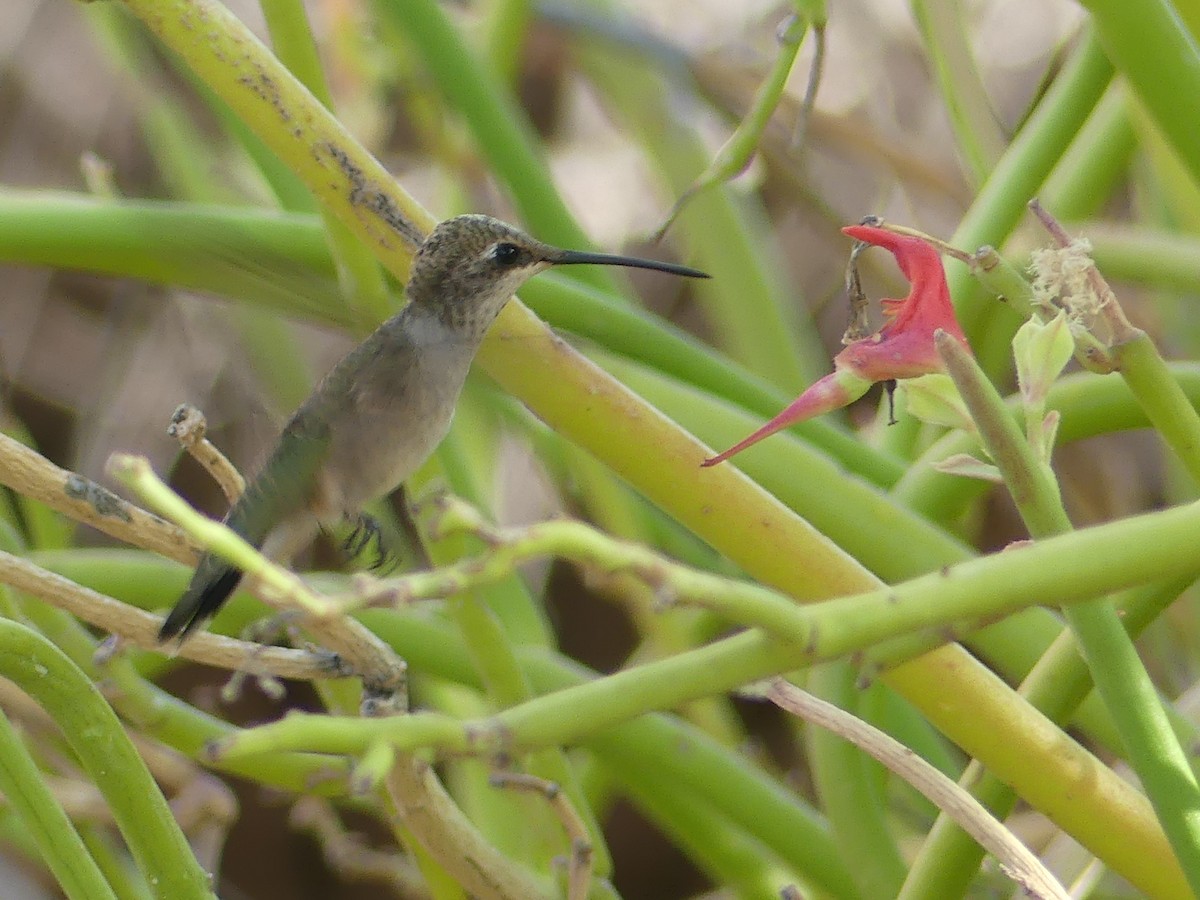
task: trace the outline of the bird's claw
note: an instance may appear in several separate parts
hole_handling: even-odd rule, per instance
[[[386,563],[390,555],[384,545],[383,531],[378,521],[369,515],[360,514],[357,519],[352,530],[343,543],[343,549],[352,558],[359,556],[374,540],[376,547],[376,556],[374,562],[368,567],[372,570],[378,570]]]

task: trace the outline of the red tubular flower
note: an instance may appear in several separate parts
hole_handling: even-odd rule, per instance
[[[751,435],[728,450],[703,462],[702,467],[716,465],[766,437],[795,423],[846,405],[858,398],[875,382],[909,378],[942,371],[943,367],[934,345],[934,333],[941,328],[969,348],[953,309],[940,257],[936,249],[923,239],[895,233],[878,227],[860,225],[843,228],[843,233],[858,240],[888,249],[911,284],[909,295],[902,299],[885,299],[880,302],[887,321],[876,334],[848,345],[834,358],[835,371],[814,384],[778,415]]]

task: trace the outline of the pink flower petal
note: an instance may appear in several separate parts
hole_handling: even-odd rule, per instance
[[[723,461],[767,437],[793,424],[847,405],[862,396],[871,387],[871,382],[861,379],[849,371],[836,370],[812,385],[806,391],[775,417],[752,434],[726,451],[703,461],[701,467],[710,467]]]
[[[882,247],[892,252],[901,271],[910,282],[911,288],[908,296],[902,299],[883,299],[881,304],[886,313],[893,318],[880,330],[880,335],[885,341],[890,335],[914,329],[928,335],[931,342],[934,329],[942,328],[965,343],[965,338],[955,316],[941,260],[937,250],[928,242],[913,236],[897,234],[878,227],[860,225],[844,227],[842,232],[853,238]]]

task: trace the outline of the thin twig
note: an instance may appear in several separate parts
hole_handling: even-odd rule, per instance
[[[143,611],[42,568],[27,560],[0,550],[0,581],[38,598],[126,641],[143,649],[162,651],[157,638],[162,618]],[[334,654],[320,654],[307,651],[262,646],[211,633],[197,635],[177,650],[178,655],[213,666],[252,674],[299,680],[309,680],[348,677],[350,671],[346,664]]]
[[[975,260],[974,255],[958,248],[945,241],[914,228],[890,223],[878,218],[876,227],[898,234],[918,238],[934,246],[942,253],[968,265],[973,267]]]
[[[568,864],[568,887],[567,900],[583,900],[587,897],[592,877],[593,859],[593,849],[584,821],[567,796],[556,783],[530,774],[498,771],[491,774],[488,781],[492,786],[522,791],[539,793],[547,799],[560,822],[569,840],[571,851]]]
[[[128,502],[91,480],[55,465],[34,451],[0,433],[0,483],[18,493],[38,501],[67,517],[91,526],[117,539],[189,565],[195,565],[198,554],[182,530]]]
[[[231,505],[239,499],[245,488],[245,481],[241,474],[222,452],[206,437],[207,422],[203,412],[196,407],[187,403],[179,405],[173,414],[167,432],[178,440],[181,445],[214,479]]]
[[[501,528],[487,521],[478,510],[456,497],[439,494],[424,501],[418,513],[429,517],[428,530],[432,535],[470,534],[488,545],[486,553],[429,571],[415,572],[384,580],[357,579],[355,593],[330,600],[344,612],[368,606],[391,606],[428,599],[442,599],[504,578],[520,563],[545,556],[559,557],[604,574],[630,574],[649,585],[664,606],[677,601],[698,605],[746,624],[758,625],[778,634],[793,626],[778,618],[792,616],[796,605],[777,592],[755,583],[733,580],[677,564],[638,544],[614,539],[584,523],[567,519],[544,522],[521,528]]]
[[[816,97],[824,70],[824,63],[826,52],[826,27],[824,23],[814,23],[812,27],[814,42],[814,53],[804,94],[801,101],[796,124],[788,150],[792,155],[804,149],[808,126],[814,110]]]
[[[870,755],[921,792],[950,817],[986,850],[997,858],[1006,873],[1033,897],[1069,900],[1069,895],[1035,855],[1018,840],[969,793],[902,744],[867,723],[779,678],[770,680],[766,695],[769,700],[788,712],[834,733]]]
[[[429,896],[429,889],[411,858],[398,853],[390,853],[366,846],[359,837],[347,831],[332,805],[327,801],[311,795],[299,799],[291,808],[288,821],[292,828],[313,835],[329,868],[348,880],[382,883],[396,888],[401,895],[407,898],[420,898]]]

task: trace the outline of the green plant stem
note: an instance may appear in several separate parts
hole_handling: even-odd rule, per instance
[[[1193,181],[1200,182],[1200,118],[1179,114],[1179,97],[1196,96],[1200,89],[1200,48],[1170,0],[1148,0],[1135,4],[1124,3],[1119,0],[1086,0],[1082,5],[1089,11],[1097,34],[1108,56],[1129,82],[1192,175]]]
[[[951,242],[958,247],[973,248],[988,244],[1000,247],[1018,224],[1027,204],[1068,147],[1093,110],[1112,78],[1112,68],[1094,35],[1088,30],[1064,67],[1003,155],[957,228]],[[948,282],[960,322],[984,368],[991,376],[1006,370],[1009,362],[1009,342],[1018,321],[1014,318],[1003,323],[994,304],[984,302],[983,294],[966,270],[954,268],[948,274]]]
[[[1103,223],[1088,223],[1079,229],[1093,245],[1093,255],[1098,267],[1111,280],[1132,281],[1157,288],[1190,293],[1200,289],[1200,238],[1190,234],[1182,234],[1151,228]]]
[[[792,881],[793,877],[762,844],[720,816],[714,814],[687,794],[662,792],[653,773],[644,769],[618,775],[624,787],[636,796],[639,802],[671,838],[672,843],[684,849],[711,878],[734,896],[748,900],[778,900],[781,887]]]
[[[747,169],[764,139],[764,133],[780,102],[799,49],[809,26],[808,18],[801,14],[790,17],[782,23],[776,35],[779,46],[776,58],[760,84],[745,114],[731,135],[702,173],[681,193],[654,237],[660,240],[675,219],[695,194],[731,180]]]
[[[488,507],[495,488],[492,478],[497,460],[497,449],[501,436],[500,407],[510,407],[503,412],[514,412],[512,399],[481,379],[469,379],[454,418],[467,427],[453,429],[439,448],[437,459],[446,473],[446,480],[456,495],[472,499],[474,505]],[[546,610],[519,575],[515,574],[487,591],[486,597],[488,609],[499,621],[513,646],[554,646],[554,633]]]
[[[492,0],[487,5],[483,54],[489,70],[495,73],[511,89],[516,87],[528,30],[533,19],[533,3],[529,0]]]
[[[963,4],[915,0],[911,4],[916,21],[921,32],[956,139],[957,147],[974,184],[982,184],[1005,149],[1006,139],[997,121],[974,59],[965,27]]]
[[[1161,702],[1110,599],[1100,598],[1066,608],[1065,614],[1091,670],[1094,681],[1126,744],[1129,761],[1141,780],[1193,890],[1200,891],[1200,787],[1169,724]],[[1031,535],[1037,539],[1068,533],[1072,529],[1051,473],[1037,458],[1009,415],[1002,400],[959,344],[945,334],[938,336],[938,348],[979,430],[985,447],[1000,470]]]
[[[1096,214],[1120,184],[1138,147],[1138,137],[1130,113],[1127,87],[1121,81],[1114,81],[1108,88],[1042,187],[1040,197],[1044,205],[1063,221],[1076,221]]]
[[[824,373],[827,355],[808,317],[797,317],[793,311],[800,302],[779,276],[785,266],[759,203],[749,197],[740,197],[727,186],[718,186],[695,197],[678,219],[678,228],[697,263],[714,277],[692,289],[722,347],[737,361],[783,390],[794,393]],[[613,66],[609,54],[586,42],[579,46],[583,70],[619,116],[623,117],[665,179],[673,196],[679,196],[708,163],[708,151],[693,125],[670,102],[657,71],[634,59],[629,65]]]
[[[394,308],[378,264],[368,250],[348,228],[327,210],[323,209],[321,213],[330,251],[335,261],[344,298],[359,315],[361,329],[370,330],[374,324],[390,315]],[[303,4],[297,0],[260,0],[275,52],[281,61],[325,108],[333,110],[333,103]]]
[[[864,897],[894,897],[903,883],[906,867],[888,827],[887,807],[880,796],[882,781],[875,777],[876,763],[855,746],[825,728],[813,727],[807,730],[808,757],[816,789],[842,852]],[[809,674],[808,690],[827,701],[850,711],[861,696],[855,685],[856,673],[847,661],[839,660],[814,667]]]
[[[1175,454],[1195,483],[1200,484],[1200,418],[1158,351],[1154,343],[1146,333],[1138,330],[1132,339],[1114,346],[1112,350],[1122,377],[1154,428]]]
[[[72,900],[115,898],[114,892],[88,851],[64,810],[43,779],[42,774],[7,718],[0,713],[0,789],[6,802],[21,819],[22,824],[64,893]]]
[[[317,217],[269,210],[175,202],[111,201],[63,192],[25,192],[0,189],[0,259],[57,266],[130,277],[232,297],[293,316],[302,315],[329,324],[350,325],[353,319],[343,302]]]
[[[984,850],[946,815],[940,817],[925,839],[905,881],[898,900],[929,900],[962,894],[976,873]],[[1020,692],[1031,704],[1057,723],[1064,724],[1084,700],[1092,685],[1090,672],[1070,629],[1062,629],[1057,638],[1041,654],[1036,664],[1023,674]],[[1182,579],[1165,585],[1128,592],[1119,605],[1123,625],[1134,638],[1171,603],[1188,584]],[[960,784],[968,789],[998,818],[1003,821],[1015,806],[1017,797],[1012,790],[973,761],[961,777]]]
[[[155,896],[150,887],[142,879],[140,873],[130,860],[128,854],[112,830],[99,823],[81,823],[80,836],[120,900],[154,900]]]
[[[477,149],[486,157],[490,171],[508,188],[523,223],[544,239],[563,246],[586,249],[591,243],[561,199],[550,176],[550,168],[539,146],[534,128],[501,77],[488,69],[483,59],[468,46],[442,6],[432,0],[375,0],[374,6],[381,18],[410,40],[450,106],[457,110],[474,136]],[[613,274],[598,267],[579,266],[567,275],[585,283],[611,290],[616,283]]]
[[[32,696],[56,720],[85,770],[103,794],[122,833],[148,884],[160,898],[205,898],[213,896],[207,875],[199,866],[164,799],[114,713],[82,671],[46,639],[16,622],[0,620],[0,662],[3,674]]]

